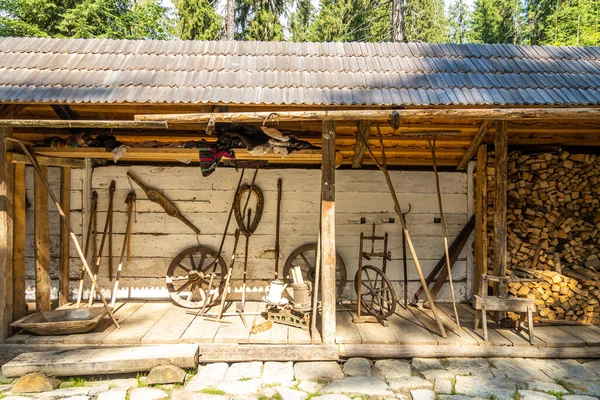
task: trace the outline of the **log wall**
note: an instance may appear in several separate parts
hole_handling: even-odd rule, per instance
[[[26,267],[26,300],[35,300],[35,263],[34,240],[34,171],[32,167],[26,166],[26,241],[25,245]],[[51,298],[58,299],[60,244],[60,217],[52,200],[48,199],[49,220],[50,258]],[[82,220],[82,190],[84,169],[71,169],[71,224],[81,244]],[[79,275],[79,268],[81,264],[73,247],[70,245],[70,280],[71,295],[76,288],[75,280]],[[60,167],[49,167],[49,182],[57,197],[60,192]]]
[[[112,179],[116,181],[114,228],[114,255],[120,254],[126,220],[126,195],[133,187],[138,195],[132,233],[131,252],[132,260],[126,264],[122,276],[119,297],[168,297],[163,281],[169,264],[180,251],[199,243],[217,250],[239,175],[233,169],[219,168],[211,177],[203,178],[197,167],[126,166],[107,166],[93,169],[92,188],[99,193],[98,226],[103,227],[108,203],[108,188]],[[301,245],[316,241],[319,221],[321,171],[317,169],[260,170],[256,183],[264,192],[265,208],[260,225],[250,240],[248,267],[249,286],[259,293],[274,273],[274,258],[277,178],[283,178],[280,270],[290,252]],[[394,260],[388,264],[388,274],[396,285],[398,296],[402,296],[402,261],[400,227],[383,175],[378,171],[337,170],[336,175],[336,246],[346,265],[350,282],[357,269],[359,232],[371,233],[371,222],[380,223],[394,217],[396,222],[378,225],[377,233],[390,232],[389,246]],[[438,213],[433,171],[391,171],[403,210],[412,204],[412,210],[406,219],[425,273],[429,272],[444,253],[440,224],[433,222]],[[440,174],[441,188],[451,242],[468,220],[467,173],[449,172]],[[158,205],[147,200],[142,190],[126,178],[128,170],[149,186],[159,190],[177,205],[180,211],[203,232],[198,237],[180,221],[167,216]],[[454,276],[457,299],[466,299],[469,292],[468,279],[472,272],[472,266],[467,267],[467,245],[455,265]],[[234,272],[234,286],[239,287],[243,264],[243,236],[237,251],[238,259]],[[409,256],[409,295],[418,288],[418,277]],[[107,275],[107,260],[103,258],[99,281],[108,295],[110,286]],[[227,261],[232,251],[233,238],[226,240],[223,256]],[[348,282],[343,297],[354,298],[354,290]],[[77,275],[81,263],[72,259],[71,273]],[[450,299],[448,288],[444,287],[437,298]],[[246,184],[250,181],[253,171],[246,171]],[[230,228],[231,237],[235,229],[235,218]],[[365,218],[367,224],[360,224],[361,217]]]

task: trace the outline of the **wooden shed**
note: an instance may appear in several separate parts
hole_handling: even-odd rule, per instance
[[[501,329],[492,330],[487,343],[473,326],[473,310],[469,305],[484,273],[503,276],[522,267],[550,286],[523,284],[509,286],[511,295],[541,299],[539,317],[598,323],[596,276],[585,275],[580,281],[555,269],[555,253],[564,267],[593,266],[600,226],[596,152],[600,142],[600,52],[599,48],[499,45],[403,43],[332,43],[145,41],[24,38],[0,38],[0,46],[0,180],[0,342],[15,344],[108,345],[193,342],[205,344],[205,359],[306,358],[322,359],[356,355],[396,357],[462,355],[467,345],[472,356],[597,357],[600,330],[594,326],[538,327],[533,347],[524,335]],[[245,253],[241,235],[232,280],[232,299],[241,297],[241,281],[246,278],[252,325],[263,321],[260,301],[273,277],[282,277],[286,259],[300,246],[321,241],[321,310],[316,339],[306,331],[276,324],[271,330],[252,335],[233,312],[227,323],[209,321],[170,301],[164,276],[178,254],[197,245],[218,250],[241,172],[225,159],[269,161],[254,181],[264,194],[263,217]],[[107,251],[99,259],[98,283],[106,297],[110,297],[120,253],[132,256],[122,267],[115,311],[122,329],[112,327],[108,318],[89,334],[42,336],[11,332],[10,323],[27,314],[27,302],[41,312],[57,306],[72,307],[79,293],[89,297],[89,280],[80,291],[81,260],[43,187],[17,143],[6,138],[15,138],[30,146],[66,212],[81,245],[96,214],[97,246],[107,217],[111,182],[115,182],[112,230],[113,270],[109,275]],[[388,324],[354,324],[355,274],[359,265],[359,235],[388,235],[390,256],[386,272],[401,304],[406,290],[410,299],[421,284],[417,263],[425,276],[446,261],[436,190],[440,190],[451,244],[474,219],[453,261],[454,293],[464,331],[460,336],[454,331],[450,289],[443,275],[436,290],[440,316],[449,336],[442,338],[429,308],[398,307]],[[234,127],[282,135],[286,143],[248,149],[219,142],[219,131]],[[141,190],[128,173],[170,200],[197,231],[167,214]],[[400,212],[404,215],[418,261],[408,254],[408,287],[403,285]],[[382,155],[382,144],[401,210],[394,206],[384,175],[376,167]],[[129,246],[121,248],[127,229],[127,195],[137,192]],[[227,265],[234,250],[234,220],[221,253]],[[336,251],[345,265],[345,283],[336,294]],[[549,297],[576,303],[568,309],[546,304]],[[431,143],[434,147],[440,182],[436,188]],[[214,156],[213,164],[201,162],[203,148]],[[277,211],[278,179],[282,179],[281,212]],[[276,252],[275,237],[280,214],[280,252]],[[574,207],[568,221],[562,206],[568,203]],[[243,256],[248,257],[247,277],[242,274]],[[253,174],[247,169],[244,182],[249,185]],[[543,198],[538,196],[540,185],[547,189]],[[98,193],[96,213],[91,195]],[[541,223],[553,215],[556,224]],[[561,204],[549,208],[548,198]]]

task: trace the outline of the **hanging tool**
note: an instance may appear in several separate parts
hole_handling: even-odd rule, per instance
[[[91,239],[92,241],[92,232],[96,232],[94,228],[96,224],[97,212],[98,196],[95,190],[92,192],[91,205],[91,209],[88,224],[88,228],[86,236],[84,255],[87,260],[90,244]],[[77,296],[76,307],[79,308],[81,303],[83,291],[84,281],[86,271],[84,266],[82,266],[80,276],[78,292]],[[95,263],[96,258],[96,254],[93,254],[92,257]],[[93,247],[95,251],[95,244]],[[95,240],[95,234],[94,236],[94,242]]]
[[[275,240],[276,238],[275,249],[275,279],[279,279],[279,268],[280,246],[280,214],[281,210],[282,188],[282,180],[280,177],[277,182],[277,205],[276,228],[276,233]]]
[[[181,221],[191,229],[198,235],[200,235],[200,230],[193,225],[190,221],[183,216],[181,214],[175,205],[159,192],[157,190],[151,189],[145,185],[136,177],[130,172],[127,172],[127,176],[137,184],[145,193],[148,199],[149,200],[160,205],[164,210],[166,214]]]
[[[231,205],[226,224],[225,228],[218,251],[214,262],[213,267],[209,281],[209,283],[204,296],[205,300],[202,307],[196,315],[201,315],[205,313],[207,305],[213,303],[213,296],[211,292],[214,280],[219,263],[218,261],[220,258],[230,223],[234,210],[236,197],[242,183],[245,171],[245,168],[242,168]],[[218,297],[219,290],[217,288],[215,298]]]
[[[62,208],[58,199],[52,190],[47,180],[41,170],[36,158],[27,148],[23,142],[17,139],[9,137],[5,139],[19,144],[22,150],[29,159],[33,167],[46,189],[49,195],[52,199],[61,218],[68,230],[72,241],[88,275],[92,281],[92,285],[98,290],[100,298],[109,316],[116,327],[116,328],[120,328],[119,324],[108,304],[103,296],[90,268],[75,234],[65,213]]]
[[[456,304],[456,300],[454,290],[452,274],[451,270],[452,266],[448,245],[447,230],[445,218],[443,210],[443,204],[441,194],[435,151],[435,144],[436,136],[433,137],[433,141],[428,134],[427,139],[431,151],[433,168],[435,179],[436,189],[439,208],[443,237],[444,246],[448,276],[454,311],[457,330],[457,335],[461,337],[461,329],[459,317]]]
[[[218,315],[217,320],[221,321],[225,308],[225,302],[227,297],[228,291],[233,269],[235,262],[237,246],[239,241],[240,231],[239,229],[236,229],[235,234],[234,248],[233,249],[230,264],[227,273],[224,290],[221,298],[220,309]]]
[[[404,282],[403,280],[404,296],[404,308],[408,307],[408,280],[406,246],[406,239],[404,234],[404,230],[402,230],[401,235],[402,242],[403,264],[403,276]],[[403,216],[406,221],[406,215],[410,213],[412,207],[409,202],[407,212],[403,212]]]
[[[131,191],[127,196],[125,202],[127,205],[127,217],[126,230],[124,238],[122,247],[114,285],[112,292],[111,301],[111,308],[114,309],[116,301],[119,283],[120,276],[123,266],[126,252],[130,242],[132,225],[132,218],[134,206],[136,200],[136,196],[135,192]]]
[[[264,198],[262,192],[258,187],[254,185],[256,176],[256,172],[255,175],[250,186],[245,185],[241,187],[237,194],[235,202],[235,215],[240,230],[246,237],[242,291],[242,310],[244,309],[245,305],[247,265],[249,242],[250,236],[256,231],[262,215],[264,204]],[[250,208],[247,209],[250,199],[253,194],[256,198],[256,211],[254,215],[254,219],[252,219],[252,212]],[[248,193],[244,207],[244,214],[242,214],[241,207],[242,200],[247,191]],[[245,225],[241,216],[245,215],[246,209],[248,218]]]
[[[444,327],[439,317],[437,308],[434,303],[433,299],[427,287],[420,263],[408,231],[406,225],[401,209],[391,178],[387,169],[387,165],[385,152],[385,148],[381,131],[379,124],[377,124],[377,128],[382,154],[382,161],[380,162],[374,154],[369,145],[362,134],[358,133],[366,148],[369,152],[375,163],[385,176],[388,187],[394,203],[395,210],[401,222],[402,228],[405,234],[409,249],[422,285],[423,285],[426,296],[431,306],[431,309],[437,324],[440,334],[443,338],[447,337]]]
[[[108,234],[108,230],[110,222],[109,216],[112,214],[113,208],[114,194],[116,189],[116,185],[114,180],[110,182],[109,191],[109,203],[107,211],[107,215],[99,249],[94,267],[94,278],[97,279],[99,271],[104,247],[106,238]],[[95,294],[94,287],[92,287],[90,291],[89,299],[88,303],[88,307],[91,307],[94,300]]]

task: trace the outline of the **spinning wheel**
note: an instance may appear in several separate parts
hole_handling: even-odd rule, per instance
[[[219,298],[222,293],[226,274],[226,265],[223,259],[219,257],[212,289],[208,300],[206,292],[217,256],[217,252],[207,247],[197,246],[185,250],[177,255],[171,263],[168,269],[166,277],[166,283],[170,296],[175,303],[186,308],[202,308],[207,300],[207,306],[213,303]]]
[[[285,262],[283,274],[284,278],[288,283],[292,281],[290,270],[291,266],[298,266],[301,268],[302,274],[305,280],[309,280],[314,286],[316,270],[315,267],[317,243],[312,243],[301,246],[292,252]],[[340,255],[336,253],[336,298],[339,298],[343,290],[346,280],[347,274],[345,265]]]
[[[360,278],[358,270],[355,276],[355,289],[359,294],[359,277],[360,279],[360,305],[370,314],[378,318],[384,319],[390,316],[394,313],[396,306],[396,296],[391,282],[383,272],[378,268],[372,265],[363,265]]]

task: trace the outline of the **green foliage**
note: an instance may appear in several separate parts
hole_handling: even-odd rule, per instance
[[[448,35],[447,23],[444,10],[444,4],[443,0],[405,0],[405,12],[404,23],[405,29],[404,34],[405,40],[410,41],[437,42],[446,42]]]
[[[71,377],[66,380],[61,382],[60,387],[61,388],[80,387],[84,387],[86,382],[85,378],[79,377]]]
[[[0,0],[0,8],[4,11],[0,16],[0,36],[72,37],[77,38],[151,39],[166,39],[170,37],[169,31],[171,23],[166,14],[166,10],[161,4],[161,0],[7,0]]]
[[[216,13],[215,6],[216,1],[206,0],[175,0],[174,3],[178,11],[179,19],[177,25],[177,33],[180,38],[186,40],[219,40],[223,34],[224,28],[224,23],[223,18]]]
[[[144,378],[148,375],[145,373],[137,373],[136,376],[138,387],[146,387],[147,385],[146,381]]]
[[[559,400],[563,400],[564,395],[568,393],[567,392],[559,391],[550,390],[548,393],[549,394],[556,397]]]
[[[286,9],[290,0],[235,0],[236,12],[236,25],[238,29],[235,36],[240,40],[275,41],[280,41],[284,39],[284,29],[280,21],[281,17],[285,15]]]
[[[451,3],[448,9],[448,41],[452,43],[464,43],[468,42],[471,30],[471,21],[472,17],[469,5],[465,0],[456,0]]]
[[[298,0],[296,4],[296,9],[292,14],[290,18],[290,24],[291,40],[295,42],[304,42],[310,40],[310,35],[309,31],[311,24],[314,20],[314,14],[315,10],[311,0]]]
[[[473,14],[473,34],[472,38],[474,42],[485,43],[507,43],[520,44],[523,39],[523,29],[526,24],[524,12],[524,5],[522,0],[477,0]]]
[[[320,6],[318,14],[310,30],[310,38],[314,41],[376,41],[389,40],[390,30],[390,0],[322,0]]]

